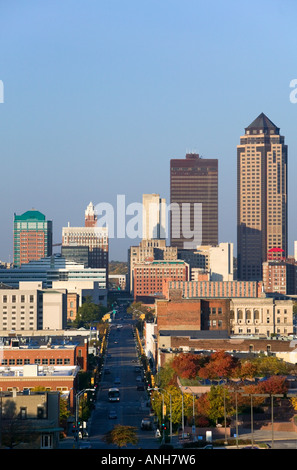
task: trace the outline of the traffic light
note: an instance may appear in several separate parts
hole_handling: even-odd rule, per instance
[[[166,429],[166,424],[164,423],[162,423],[162,430],[164,430],[164,432],[167,428]]]

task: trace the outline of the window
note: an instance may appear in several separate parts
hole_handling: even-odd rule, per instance
[[[43,449],[47,449],[52,448],[52,435],[50,434],[42,434],[41,439],[41,448]]]
[[[42,405],[38,405],[37,410],[37,418],[39,419],[43,419],[45,414],[44,411],[45,411],[43,406]]]
[[[20,410],[20,419],[27,419],[27,408],[25,407],[21,407]]]

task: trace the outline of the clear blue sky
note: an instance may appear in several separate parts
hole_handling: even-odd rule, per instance
[[[117,194],[125,194],[127,203],[141,202],[143,193],[158,193],[169,201],[169,162],[171,158],[183,158],[188,150],[194,150],[206,158],[219,158],[219,242],[236,242],[236,147],[245,128],[263,111],[280,129],[289,147],[289,252],[293,255],[293,242],[297,237],[296,204],[296,141],[297,105],[290,102],[290,81],[297,78],[297,40],[296,27],[297,5],[296,0],[218,0],[214,1],[186,0],[25,0],[0,0],[0,78],[4,85],[4,102],[0,105],[1,203],[0,260],[12,262],[13,213],[20,214],[33,207],[44,213],[54,223],[54,242],[60,242],[62,227],[68,225],[84,225],[84,209],[90,203],[110,202],[115,205]],[[135,241],[111,240],[110,259],[127,260],[127,247]]]

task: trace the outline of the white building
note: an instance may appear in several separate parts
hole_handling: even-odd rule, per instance
[[[166,239],[166,200],[162,198],[161,199],[159,194],[143,194],[142,215],[142,221],[143,225],[142,230],[142,239]]]
[[[78,306],[82,306],[84,298],[91,297],[94,304],[99,305],[107,306],[107,298],[108,290],[100,287],[98,283],[92,280],[72,279],[67,281],[53,281],[52,286],[53,290],[66,290],[70,294],[74,294],[74,293],[78,295],[79,302]]]
[[[0,288],[0,330],[5,331],[14,331],[18,330],[23,331],[30,330],[55,329],[60,330],[65,328],[67,323],[67,298],[65,289],[59,291],[51,289],[46,290],[42,288],[42,282],[20,282],[19,288]]]

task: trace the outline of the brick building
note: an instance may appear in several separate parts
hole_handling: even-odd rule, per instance
[[[15,389],[10,392],[1,393],[2,410],[1,421],[1,430],[2,442],[5,435],[11,433],[11,418],[13,419],[13,429],[16,434],[19,430],[24,436],[24,442],[20,443],[20,448],[33,449],[54,449],[59,448],[59,434],[63,429],[60,425],[60,392],[18,393]],[[13,418],[10,412],[6,413],[6,410],[11,410],[13,405],[15,412]],[[15,445],[14,448],[19,448]]]
[[[159,344],[158,359],[158,366],[161,367],[168,361],[172,359],[173,354],[178,354],[182,352],[195,352],[199,353],[204,352],[208,354],[213,351],[223,350],[231,354],[240,356],[245,355],[271,354],[293,364],[297,363],[297,354],[296,341],[286,340],[274,340],[256,337],[230,337],[222,335],[221,337],[218,335],[211,337],[205,334],[210,332],[170,331],[162,331],[158,339]]]
[[[240,297],[249,298],[260,297],[263,293],[263,283],[256,281],[211,281],[207,280],[191,281],[184,281],[169,279],[163,281],[163,288],[162,293],[166,298],[170,289],[181,289],[184,298],[209,298],[213,297],[218,298],[235,298]]]
[[[183,282],[188,280],[189,272],[189,265],[180,259],[175,261],[150,261],[134,265],[134,300],[138,297],[152,295],[157,295],[163,292],[163,282],[167,279],[171,279],[174,281],[179,281]]]
[[[84,337],[75,336],[75,338],[55,337],[49,336],[19,337],[2,337],[0,345],[0,365],[5,367],[35,364],[46,367],[59,366],[79,366],[82,371],[87,371],[88,345],[88,339]]]
[[[296,265],[295,260],[281,259],[283,260],[268,260],[262,264],[263,276],[263,281],[264,291],[267,293],[279,293],[283,295],[295,295],[297,291],[296,288]]]
[[[157,299],[155,303],[156,307],[156,312],[158,331],[165,329],[178,330],[182,329],[189,330],[218,330],[229,331],[230,327],[230,299],[186,299],[182,297],[182,292],[178,290],[172,290],[169,295],[169,299]]]
[[[14,390],[17,392],[27,392],[37,387],[41,387],[45,389],[45,391],[58,391],[69,397],[69,406],[73,411],[75,404],[74,399],[78,385],[78,378],[79,366],[43,366],[36,364],[28,364],[21,366],[0,366],[0,392],[11,392]]]

